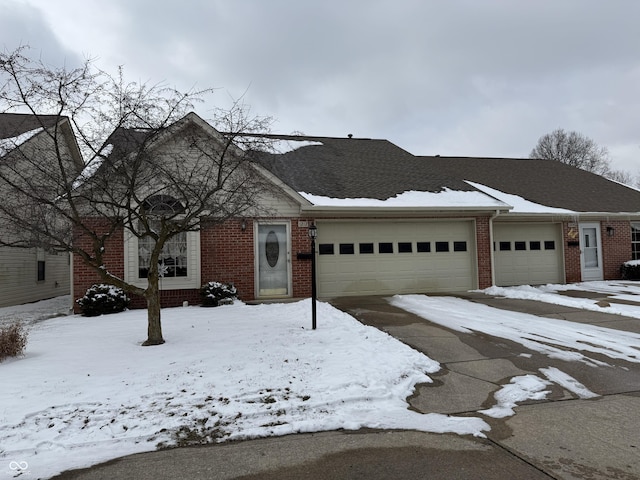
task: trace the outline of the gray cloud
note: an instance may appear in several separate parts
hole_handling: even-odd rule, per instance
[[[111,21],[98,22],[88,13],[103,5],[95,1],[65,0],[66,10],[77,16],[78,52],[90,52],[111,68],[124,63],[127,72],[137,79],[168,82],[181,87],[221,87],[212,100],[224,104],[228,94],[237,97],[247,91],[246,99],[256,113],[277,117],[276,129],[285,133],[297,130],[320,135],[347,135],[388,138],[414,153],[451,155],[526,156],[541,135],[559,127],[582,132],[610,149],[615,167],[638,171],[636,156],[640,151],[640,136],[638,132],[640,59],[637,55],[640,33],[635,23],[640,16],[640,3],[621,0],[539,0],[535,2],[515,2],[508,0],[365,0],[328,0],[323,2],[194,0],[171,2],[164,0],[112,0],[109,4]],[[70,33],[52,23],[49,28],[33,7],[27,16],[22,11],[22,29],[0,34],[0,39],[33,38],[46,44],[55,44],[50,28],[60,40]],[[30,0],[48,20],[53,17],[51,1]]]

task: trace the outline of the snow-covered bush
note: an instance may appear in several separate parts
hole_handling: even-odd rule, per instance
[[[76,301],[80,307],[84,316],[97,316],[106,314],[122,312],[128,307],[129,299],[122,289],[111,285],[103,284],[98,284],[90,287],[86,292],[84,296]]]
[[[215,306],[232,303],[237,297],[237,288],[232,284],[227,284],[213,281],[207,283],[201,287],[202,302],[202,306]]]
[[[27,333],[25,332],[21,323],[17,322],[8,326],[0,327],[0,361],[3,361],[5,358],[18,356],[23,354],[27,341]]]
[[[621,269],[622,278],[626,280],[640,280],[640,260],[633,260],[625,262],[622,266]]]

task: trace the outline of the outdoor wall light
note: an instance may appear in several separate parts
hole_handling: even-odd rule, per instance
[[[608,226],[606,228],[607,235],[610,237],[613,237],[615,232],[615,231],[614,227]]]
[[[246,222],[243,218],[241,225],[241,229],[243,232],[246,231],[247,225],[246,226]]]

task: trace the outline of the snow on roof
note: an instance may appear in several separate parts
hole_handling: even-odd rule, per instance
[[[95,157],[87,163],[82,171],[74,183],[74,188],[76,188],[93,176],[100,167],[107,157],[112,153],[114,146],[113,144],[108,144],[101,149]]]
[[[477,189],[513,207],[510,213],[571,213],[572,215],[575,211],[559,208],[546,206],[529,201],[519,196],[503,192],[481,184],[466,180],[465,182]]]
[[[8,138],[0,139],[0,156],[6,155],[7,153],[21,145],[37,134],[44,130],[40,127],[35,129],[25,132],[17,136]]]
[[[498,199],[490,197],[479,191],[458,191],[445,188],[440,192],[406,191],[388,199],[384,200],[369,198],[332,198],[300,192],[298,193],[316,206],[335,207],[450,207],[505,208],[509,206]]]
[[[297,150],[304,147],[313,146],[320,146],[324,144],[317,141],[290,139],[283,139],[271,138],[267,136],[262,137],[260,136],[251,137],[253,136],[237,136],[236,138],[238,146],[243,150],[248,150],[255,149],[257,145],[264,145],[264,147],[269,153],[284,154]]]

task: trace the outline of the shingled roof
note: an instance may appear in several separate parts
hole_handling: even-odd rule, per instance
[[[609,180],[601,176],[551,160],[491,158],[441,157],[426,157],[419,157],[427,169],[437,170],[443,174],[485,185],[501,192],[517,195],[538,204],[581,212],[640,212],[640,191]]]
[[[447,188],[459,191],[476,191],[469,184],[429,166],[424,161],[386,140],[282,135],[266,135],[261,137],[276,141],[283,141],[289,147],[287,151],[271,153],[261,152],[252,152],[255,161],[270,171],[296,191],[316,195],[334,198],[368,198],[384,200],[406,191],[439,192]]]
[[[0,139],[4,139],[16,137],[24,133],[43,127],[49,127],[54,125],[63,118],[56,115],[39,115],[12,113],[2,113],[0,116]]]

